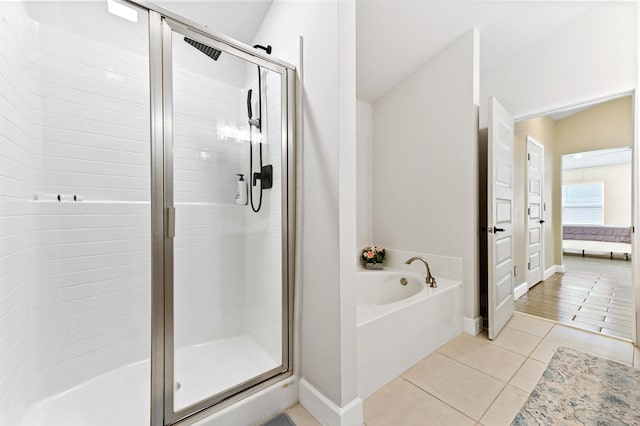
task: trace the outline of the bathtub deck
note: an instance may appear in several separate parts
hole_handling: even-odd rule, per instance
[[[149,424],[150,396],[149,359],[116,369],[82,384],[74,388],[33,404],[25,414],[21,426],[108,426],[119,425],[144,426]],[[176,393],[176,406],[185,406],[207,396],[214,394],[278,365],[256,341],[247,336],[238,336],[180,349],[177,353],[176,379],[182,387]]]

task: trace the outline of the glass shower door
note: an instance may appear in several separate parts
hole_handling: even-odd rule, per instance
[[[164,417],[175,420],[219,402],[289,370],[289,318],[287,209],[286,70],[165,19],[163,25],[165,152],[165,197],[167,232],[165,240],[165,296],[166,327],[165,342],[165,397],[170,401]]]

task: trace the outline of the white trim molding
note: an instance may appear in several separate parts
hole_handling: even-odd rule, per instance
[[[483,321],[481,315],[474,318],[464,317],[463,322],[463,331],[466,333],[474,336],[480,334],[482,327]]]
[[[514,288],[514,300],[518,299],[527,293],[528,289],[528,282],[525,281]]]
[[[358,397],[354,399],[341,408],[323,394],[305,379],[300,379],[299,384],[299,401],[304,407],[311,414],[322,424],[328,426],[346,426],[359,425],[363,424],[363,407],[362,400]]]

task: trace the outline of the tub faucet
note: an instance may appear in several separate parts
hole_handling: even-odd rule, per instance
[[[430,268],[427,262],[424,258],[418,256],[414,256],[405,261],[405,264],[411,264],[414,260],[419,260],[423,262],[426,268],[426,273],[425,282],[430,285],[429,286],[433,288],[437,287],[436,280],[432,275],[430,271]]]

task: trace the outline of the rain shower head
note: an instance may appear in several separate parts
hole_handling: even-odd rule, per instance
[[[191,45],[214,60],[217,61],[220,56],[221,51],[207,45],[188,38],[184,36],[184,41]]]

